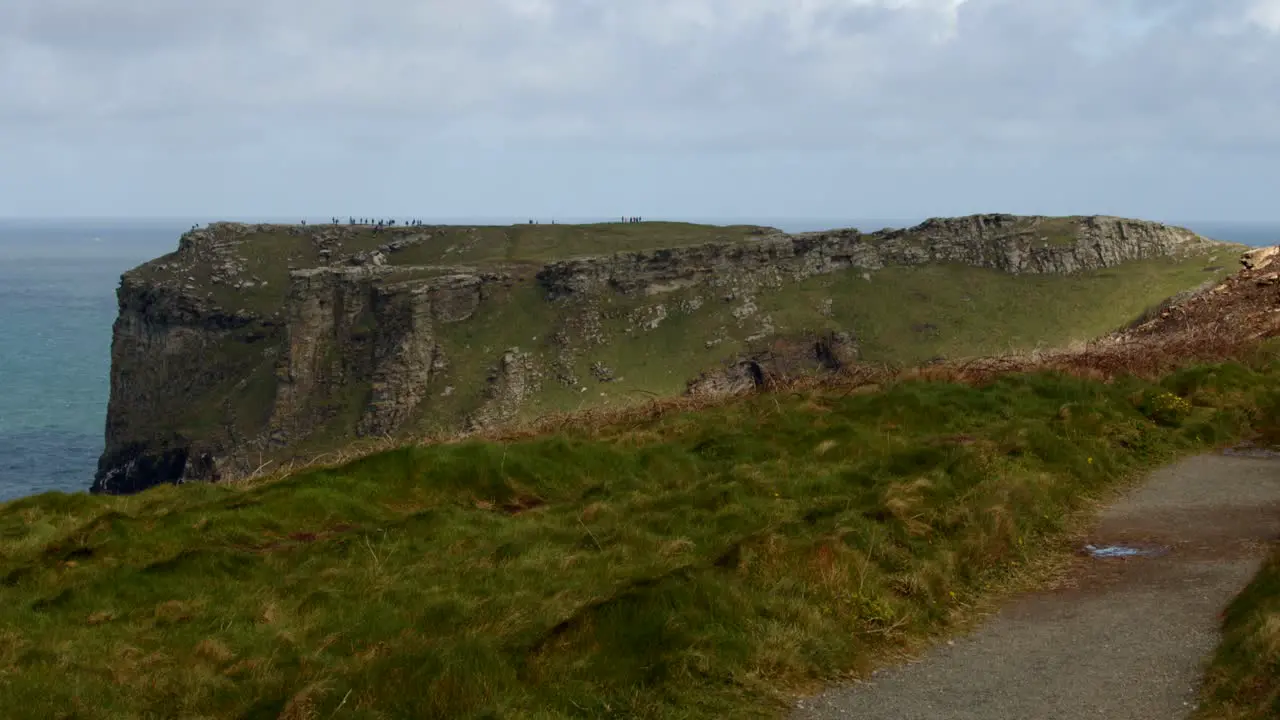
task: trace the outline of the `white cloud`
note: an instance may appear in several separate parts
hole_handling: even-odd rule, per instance
[[[1254,0],[1247,13],[1247,19],[1258,26],[1273,33],[1280,33],[1280,0]]]
[[[137,163],[266,163],[265,156],[313,147],[343,167],[374,167],[408,147],[427,156],[554,151],[560,157],[599,158],[637,152],[676,163],[728,157],[855,158],[859,165],[912,174],[913,168],[1016,167],[1033,159],[1048,166],[1128,158],[1274,152],[1280,136],[1280,44],[1257,27],[1280,32],[1280,0],[757,0],[225,0],[197,3],[161,3],[150,0],[0,0],[0,156],[48,161],[48,187],[75,187],[75,167],[119,162],[122,153]],[[40,186],[5,162],[0,184]]]
[[[651,0],[611,3],[588,0],[485,0],[383,3],[379,12],[365,13],[366,3],[342,1],[238,0],[181,7],[132,0],[12,0],[0,12],[4,46],[16,47],[0,68],[0,87],[14,108],[47,113],[57,102],[88,109],[90,116],[150,112],[167,107],[233,108],[242,106],[319,104],[465,107],[520,96],[600,93],[643,75],[667,84],[689,82],[695,74],[722,76],[734,74],[736,62],[795,60],[796,81],[820,80],[834,71],[853,72],[873,52],[882,53],[875,33],[887,33],[900,42],[954,30],[957,0]]]

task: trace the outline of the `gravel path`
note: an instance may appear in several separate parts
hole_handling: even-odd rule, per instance
[[[1152,554],[1104,559],[1083,554],[1064,587],[1016,598],[973,634],[938,647],[913,664],[878,672],[870,681],[838,689],[798,703],[795,720],[858,718],[866,720],[1167,720],[1190,716],[1205,662],[1217,644],[1219,613],[1255,574],[1270,542],[1280,536],[1280,459],[1206,454],[1155,472],[1147,482],[1102,512],[1088,543],[1098,548],[1120,546]]]

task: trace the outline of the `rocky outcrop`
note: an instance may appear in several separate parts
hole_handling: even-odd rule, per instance
[[[1272,246],[1255,249],[1243,254],[1240,260],[1241,265],[1246,269],[1250,270],[1266,266],[1272,263],[1280,251],[1280,247]]]
[[[1155,223],[1107,217],[1046,218],[1005,215],[980,215],[963,218],[929,220],[911,229],[866,234],[851,229],[790,235],[778,233],[750,243],[720,244],[572,259],[549,264],[537,276],[551,298],[564,298],[608,291],[632,295],[657,295],[693,286],[760,286],[852,269],[877,270],[886,266],[954,263],[991,268],[1012,273],[1068,273],[1113,266],[1127,261],[1193,251],[1213,242],[1187,230]]]
[[[817,371],[836,371],[854,363],[860,358],[856,339],[848,332],[828,332],[820,334],[806,334],[796,337],[777,338],[767,346],[748,350],[725,361],[718,367],[707,370],[689,381],[685,393],[692,396],[718,396],[742,394],[756,389],[765,388],[782,378],[794,378]]]
[[[538,390],[543,379],[542,371],[530,353],[524,352],[514,347],[504,352],[496,365],[489,370],[483,397],[484,401],[479,410],[467,419],[467,428],[472,431],[481,430],[516,419],[525,401]]]
[[[518,419],[540,392],[560,393],[557,407],[576,407],[606,392],[587,393],[587,383],[617,387],[616,396],[637,390],[626,353],[608,346],[619,339],[662,336],[665,343],[680,342],[674,326],[702,313],[723,312],[706,337],[690,338],[691,346],[729,360],[692,382],[690,392],[732,392],[757,385],[786,368],[834,368],[857,358],[857,344],[850,333],[791,334],[782,339],[758,292],[814,276],[852,270],[862,275],[892,265],[959,263],[1017,273],[1065,273],[1112,266],[1132,260],[1200,251],[1211,242],[1181,228],[1114,218],[1027,218],[1002,214],[929,221],[913,228],[866,234],[848,229],[791,235],[757,228],[721,242],[546,262],[497,262],[445,265],[462,257],[507,257],[515,237],[500,229],[216,224],[184,234],[177,251],[126,273],[119,287],[105,447],[92,490],[125,494],[160,483],[237,478],[294,453],[319,453],[359,436],[395,436],[428,426],[478,430]],[[812,311],[818,328],[831,326],[830,298]],[[662,379],[670,370],[649,366],[646,377]],[[494,313],[516,302],[518,312]]]

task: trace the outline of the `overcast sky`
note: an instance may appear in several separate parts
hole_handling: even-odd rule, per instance
[[[441,216],[858,217],[917,217],[995,211],[1056,214],[1107,213],[1170,220],[1280,220],[1280,0],[199,0],[0,0],[0,216],[268,216],[374,214]]]

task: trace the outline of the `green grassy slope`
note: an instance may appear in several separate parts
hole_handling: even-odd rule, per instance
[[[959,266],[888,267],[866,280],[856,273],[814,277],[767,300],[763,307],[772,312],[782,328],[798,328],[812,322],[810,309],[826,298],[832,298],[831,326],[853,328],[863,340],[866,360],[913,364],[939,356],[955,359],[1047,347],[1058,347],[1103,336],[1165,298],[1210,281],[1219,281],[1234,271],[1221,263],[1222,251],[1176,260],[1165,258],[1126,263],[1118,267],[1069,275],[1012,275],[988,269]]]
[[[586,389],[561,387],[550,377],[528,404],[527,416],[682,392],[689,378],[775,336],[827,330],[851,331],[861,345],[865,361],[913,364],[939,356],[956,359],[1063,345],[1096,337],[1121,326],[1165,298],[1230,274],[1207,254],[1175,260],[1165,259],[1127,263],[1115,268],[1066,276],[1015,276],[991,270],[960,266],[888,268],[865,278],[857,271],[815,277],[780,289],[762,290],[754,299],[755,313],[737,318],[743,299],[727,300],[691,289],[645,299],[608,296],[597,304],[604,344],[571,342],[579,351],[573,370]],[[521,302],[494,302],[472,321],[443,329],[460,376],[440,382],[462,388],[481,377],[497,351],[514,346],[533,353],[548,368],[558,355],[552,335],[575,310],[546,305],[533,286],[516,292]],[[614,382],[594,381],[589,368],[598,362],[613,370]],[[649,328],[643,322],[663,317]]]
[[[1269,720],[1280,717],[1280,549],[1277,549],[1250,585],[1226,610],[1223,625],[1223,640],[1211,664],[1202,693],[1203,699],[1195,717],[1199,720]]]
[[[1187,369],[1154,385],[1131,379],[1105,384],[1048,374],[1007,377],[983,389],[944,383],[902,382],[873,395],[821,389],[746,398],[717,407],[505,444],[475,442],[403,449],[253,487],[202,485],[158,488],[134,497],[38,496],[0,506],[0,704],[8,717],[424,718],[781,717],[788,692],[864,668],[880,654],[946,627],[1002,582],[1051,550],[1077,510],[1138,470],[1237,436],[1275,407],[1280,364],[1271,352],[1249,362]],[[1189,414],[1150,419],[1138,409],[1160,392],[1175,392],[1195,404]]]
[[[446,239],[432,241],[391,256],[395,264],[475,263],[536,261],[541,262],[583,256],[661,249],[715,242],[739,242],[777,230],[756,226],[718,226],[678,222],[646,222],[642,223],[603,223],[568,225],[516,225],[505,227],[490,226],[472,229],[452,228],[432,228]]]

